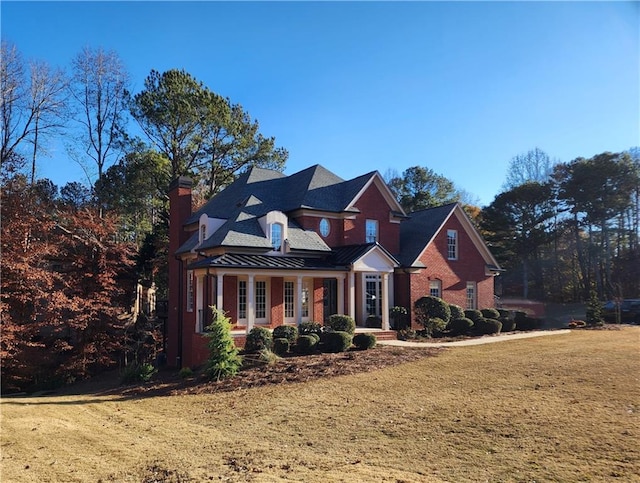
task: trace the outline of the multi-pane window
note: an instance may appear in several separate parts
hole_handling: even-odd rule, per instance
[[[280,251],[282,243],[282,225],[278,223],[273,223],[271,226],[271,244],[274,251]]]
[[[382,316],[382,284],[380,275],[365,275],[365,294],[367,315],[374,315],[380,317]]]
[[[203,223],[200,228],[200,242],[202,243],[206,238],[206,232],[207,232],[205,223],[204,225]]]
[[[301,294],[302,299],[301,300],[302,318],[308,318],[309,316],[309,294],[310,292],[308,283],[304,283],[302,289],[302,296]]]
[[[467,282],[466,289],[467,309],[475,309],[477,305],[476,302],[476,282]]]
[[[375,243],[378,239],[378,224],[377,220],[372,220],[366,219],[365,232],[366,243]]]
[[[284,314],[285,318],[294,318],[294,281],[284,281]]]
[[[447,256],[449,260],[458,260],[458,235],[456,230],[447,230]]]
[[[441,297],[441,281],[439,280],[431,280],[430,283],[430,295],[434,297]]]
[[[186,298],[187,296],[186,304],[186,308],[188,312],[192,312],[194,308],[194,298],[193,275],[193,271],[189,270],[186,275]]]
[[[244,280],[240,280],[238,283],[238,319],[247,319],[247,282]]]
[[[255,319],[266,319],[266,281],[255,281]]]

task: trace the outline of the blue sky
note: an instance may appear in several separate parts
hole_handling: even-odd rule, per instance
[[[26,59],[38,59],[65,68],[84,46],[116,50],[131,74],[133,92],[138,92],[150,70],[184,69],[214,91],[242,105],[260,124],[262,134],[276,137],[277,144],[289,150],[288,174],[318,163],[347,179],[375,169],[384,174],[390,168],[400,172],[411,166],[426,166],[454,181],[457,186],[477,196],[481,205],[489,204],[501,190],[510,158],[537,147],[563,162],[608,151],[621,151],[640,144],[640,3],[634,2],[184,2],[14,2],[3,0],[0,6],[2,38],[14,43]],[[39,174],[61,185],[71,180],[84,181],[83,172],[60,148],[40,163]]]

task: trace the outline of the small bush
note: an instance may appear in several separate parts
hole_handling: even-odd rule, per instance
[[[382,322],[381,318],[374,315],[369,315],[366,320],[365,323],[365,327],[370,328],[381,328],[382,326]]]
[[[300,335],[297,339],[295,347],[296,352],[300,354],[309,354],[315,351],[318,345],[320,338],[317,334],[314,333],[309,335]]]
[[[151,364],[149,363],[144,363],[140,364],[136,363],[132,363],[127,366],[123,372],[121,382],[124,384],[128,383],[141,382],[148,382],[158,370]]]
[[[184,378],[182,379],[188,378],[193,376],[193,370],[189,367],[183,367],[179,372],[179,377]]]
[[[290,343],[289,339],[282,337],[273,339],[273,352],[280,356],[284,356],[289,352],[290,348]]]
[[[455,335],[463,335],[469,333],[474,326],[474,322],[470,319],[463,317],[461,318],[457,318],[450,321],[447,327],[450,332]]]
[[[516,329],[526,331],[539,329],[542,325],[542,320],[534,317],[530,317],[525,315],[525,316],[515,320],[516,325]]]
[[[333,332],[326,333],[323,339],[323,350],[326,352],[333,353],[344,352],[350,348],[352,344],[352,340],[353,336],[351,333],[344,331],[337,331]]]
[[[498,320],[502,323],[502,332],[509,332],[514,331],[516,327],[516,323],[515,322],[511,317],[505,317],[501,316]]]
[[[500,314],[497,309],[491,308],[486,308],[481,310],[481,313],[484,318],[491,319],[499,319],[500,315]]]
[[[429,329],[425,328],[423,332],[425,336],[430,337],[428,336],[440,337],[446,329],[447,325],[446,321],[440,318],[436,317],[429,320],[430,325]]]
[[[401,330],[407,328],[407,308],[400,306],[395,306],[390,309],[390,317],[393,322],[393,329],[397,330]]]
[[[310,321],[308,322],[303,322],[298,325],[298,334],[300,335],[321,334],[322,330],[322,325],[317,322]]]
[[[264,365],[274,365],[280,358],[276,353],[269,349],[265,348],[257,351],[246,355],[243,358],[243,363],[245,367],[259,366]]]
[[[511,311],[510,310],[502,309],[497,309],[499,314],[501,318],[509,318],[513,319],[513,315]]]
[[[481,311],[474,309],[469,309],[464,311],[464,316],[467,318],[471,319],[475,323],[482,318],[483,318]]]
[[[253,327],[247,336],[244,349],[246,353],[256,353],[264,349],[271,350],[273,343],[273,337],[270,331],[263,327]]]
[[[397,334],[397,338],[400,340],[410,340],[415,339],[417,338],[417,334],[415,330],[407,328],[408,329],[403,329],[398,331]]]
[[[288,325],[282,325],[274,328],[272,335],[273,339],[284,338],[288,340],[290,344],[293,344],[296,340],[298,336],[298,329],[296,326]]]
[[[453,304],[449,304],[449,307],[451,315],[451,320],[456,319],[460,319],[465,317],[464,310],[463,308],[457,305]]]
[[[475,332],[480,335],[495,334],[499,333],[502,328],[502,324],[499,320],[488,318],[480,318],[479,320],[474,322]]]
[[[335,314],[330,316],[326,324],[332,331],[337,332],[346,332],[350,334],[354,334],[356,325],[354,319],[347,315]]]
[[[362,350],[366,350],[371,349],[375,347],[377,342],[375,335],[371,333],[357,333],[353,338],[353,343],[357,349]]]

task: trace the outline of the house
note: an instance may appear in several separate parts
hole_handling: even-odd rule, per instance
[[[176,179],[170,187],[170,222],[169,299],[167,360],[171,364],[194,366],[203,362],[207,356],[204,330],[211,321],[210,305],[222,308],[231,319],[235,329],[245,333],[255,326],[272,327],[309,321],[322,322],[335,313],[349,314],[361,327],[371,314],[381,319],[383,332],[390,330],[389,307],[401,304],[407,308],[419,297],[435,291],[447,301],[471,307],[494,306],[493,277],[500,268],[458,204],[407,215],[398,203],[379,173],[375,171],[349,180],[344,180],[318,164],[291,175],[255,167],[250,169],[193,214],[191,208],[191,180],[184,177]]]

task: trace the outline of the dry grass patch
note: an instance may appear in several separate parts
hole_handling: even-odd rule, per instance
[[[580,331],[562,335],[451,349],[432,357],[380,370],[303,383],[283,384],[225,392],[146,397],[118,394],[98,395],[94,394],[28,398],[5,398],[2,402],[2,481],[133,481],[137,482],[230,481],[276,482],[281,481],[407,482],[452,481],[640,481],[640,418],[639,349],[640,327],[613,331]]]

